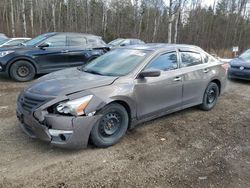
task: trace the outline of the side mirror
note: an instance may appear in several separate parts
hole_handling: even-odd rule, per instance
[[[123,46],[127,46],[126,45],[124,42],[123,44],[119,45],[123,47]]]
[[[161,73],[159,70],[145,70],[141,72],[140,72],[138,76],[139,78],[152,77],[159,77]]]
[[[48,43],[44,42],[45,43],[40,44],[38,47],[42,49],[46,48],[50,46]]]

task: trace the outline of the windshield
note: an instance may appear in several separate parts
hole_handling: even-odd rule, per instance
[[[0,41],[0,45],[4,44],[5,43],[11,39],[5,39]]]
[[[23,44],[23,45],[28,46],[34,46],[42,41],[47,38],[49,37],[47,36],[52,36],[47,33],[44,34],[40,35],[24,43]]]
[[[116,46],[123,42],[125,39],[117,39],[115,40],[110,42],[109,44],[115,46]]]
[[[83,67],[83,71],[91,73],[96,74],[107,76],[123,76],[128,74],[138,66],[145,58],[149,52],[144,50],[124,49],[117,49],[103,55],[92,61],[88,64]]]
[[[238,57],[240,57],[240,58],[246,61],[250,61],[250,49],[246,51]]]

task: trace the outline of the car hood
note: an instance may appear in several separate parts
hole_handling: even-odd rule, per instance
[[[112,84],[118,77],[104,76],[87,73],[77,69],[78,68],[69,68],[71,69],[66,69],[52,73],[49,74],[40,78],[33,84],[25,90],[31,93],[33,93],[43,95],[53,96],[66,95],[78,92],[85,90],[108,85]]]
[[[239,57],[234,59],[230,62],[231,67],[232,66],[238,66],[236,67],[242,66],[250,68],[250,62],[245,61]]]
[[[33,46],[25,46],[21,45],[18,45],[14,46],[4,46],[0,48],[0,51],[17,51],[15,52],[20,51],[20,52],[23,51],[28,51],[34,48]]]

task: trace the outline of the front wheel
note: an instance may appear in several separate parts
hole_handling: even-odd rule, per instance
[[[32,80],[35,76],[36,72],[34,66],[29,62],[24,60],[20,60],[13,63],[10,68],[10,74],[11,78],[17,81],[24,82]]]
[[[201,109],[207,111],[208,111],[214,108],[215,104],[216,105],[219,94],[219,88],[217,84],[213,82],[211,82],[206,89],[204,95],[203,99],[203,103],[200,106]]]
[[[115,144],[124,136],[126,132],[128,127],[129,119],[128,114],[126,110],[122,105],[115,103],[108,105],[101,110],[98,114],[101,115],[100,121],[94,126],[91,132],[90,137],[91,140],[94,145],[98,147],[107,147],[111,146]]]

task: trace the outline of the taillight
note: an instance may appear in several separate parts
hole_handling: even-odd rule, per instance
[[[229,65],[228,63],[225,63],[221,65],[225,71],[226,72],[227,72]]]

